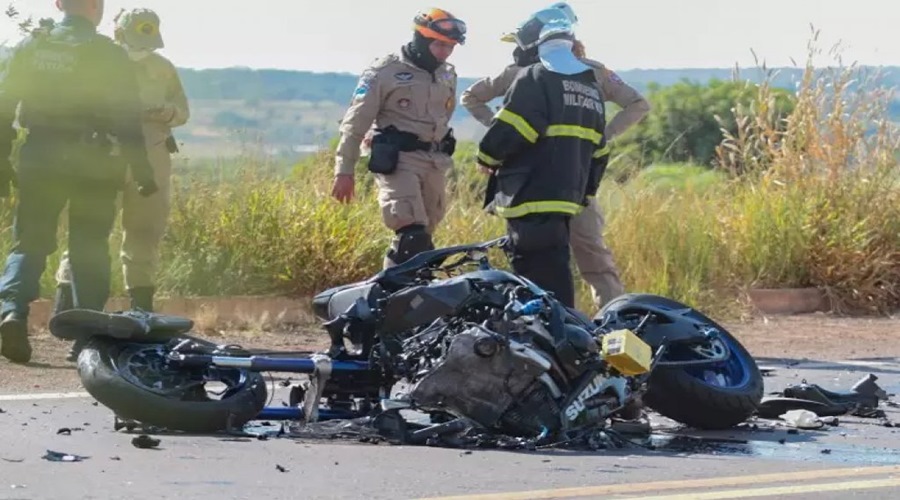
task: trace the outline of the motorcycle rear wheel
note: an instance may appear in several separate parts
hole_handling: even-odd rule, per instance
[[[697,367],[658,366],[649,379],[648,390],[643,399],[646,405],[666,417],[694,428],[708,430],[718,430],[730,428],[745,421],[757,411],[764,392],[763,378],[753,357],[734,336],[723,327],[697,310],[672,299],[649,294],[628,294],[616,298],[605,307],[603,311],[637,309],[642,305],[672,309],[693,309],[689,314],[718,330],[718,336],[731,352],[729,358],[722,362],[721,369],[731,376],[708,375],[709,369]],[[722,379],[732,383],[728,385],[721,384]]]
[[[220,399],[211,399],[199,381],[189,379],[185,373],[163,367],[161,363],[166,344],[130,342],[97,337],[91,340],[80,353],[77,362],[79,376],[86,391],[100,403],[109,408],[120,418],[170,430],[198,433],[211,433],[228,429],[229,425],[238,429],[258,414],[266,403],[268,391],[262,374],[235,369],[229,373],[233,382]]]

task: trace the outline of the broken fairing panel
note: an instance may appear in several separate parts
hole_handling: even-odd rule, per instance
[[[602,374],[598,374],[591,382],[576,398],[565,410],[566,417],[569,421],[573,421],[587,408],[586,402],[592,398],[607,391],[607,389],[613,389],[618,400],[619,406],[623,405],[627,397],[627,381],[619,377],[608,378]]]
[[[549,360],[540,355],[537,351],[510,339],[509,344],[511,354],[522,359],[531,364],[535,365],[536,367],[545,371],[550,370],[551,366],[552,366]]]

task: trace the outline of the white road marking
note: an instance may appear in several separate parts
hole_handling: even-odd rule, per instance
[[[900,367],[900,363],[896,362],[870,361],[859,360],[859,361],[850,360],[844,361],[820,361],[802,362],[789,368],[795,369],[810,368],[829,368],[852,367]]]
[[[58,399],[91,398],[90,394],[86,392],[67,392],[65,393],[38,393],[22,394],[0,395],[0,401],[22,401],[33,400]]]

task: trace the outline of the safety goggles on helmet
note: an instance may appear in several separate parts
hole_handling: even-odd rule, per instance
[[[561,35],[573,36],[573,24],[567,14],[561,9],[552,7],[538,12],[522,24],[519,27],[513,34],[516,43],[522,50],[527,50],[538,45],[552,36]]]
[[[427,13],[419,13],[415,18],[415,30],[427,38],[435,39],[456,44],[464,44],[467,27],[465,22],[440,9],[434,9]]]
[[[557,2],[550,7],[555,8],[561,10],[573,25],[578,23],[578,18],[571,6],[565,2]]]
[[[578,23],[578,18],[571,6],[565,2],[557,2],[546,9],[540,11],[534,15],[527,21],[519,25],[518,30],[511,32],[502,33],[500,40],[504,42],[517,43],[516,32],[521,30],[529,21],[533,20],[536,16],[540,16],[545,19],[550,19],[548,11],[552,9],[556,9],[562,12],[572,26]]]

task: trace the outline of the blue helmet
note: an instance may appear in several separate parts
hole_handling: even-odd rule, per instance
[[[528,32],[536,28],[535,23],[545,23],[552,20],[561,20],[560,11],[572,27],[578,22],[578,18],[571,6],[565,2],[557,2],[549,7],[541,10],[531,16],[525,21],[519,24],[515,31],[506,33],[501,36],[501,41],[510,42],[514,42],[524,49],[535,46],[540,37],[539,32],[536,34]]]
[[[578,18],[571,6],[565,2],[558,2],[554,4],[549,8],[556,8],[562,10],[566,16],[573,25],[578,23]]]
[[[514,37],[515,41],[522,50],[527,50],[540,44],[550,38],[560,36],[572,39],[574,35],[573,23],[563,10],[556,8],[549,8],[537,12],[515,30]]]

